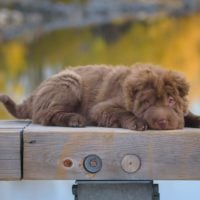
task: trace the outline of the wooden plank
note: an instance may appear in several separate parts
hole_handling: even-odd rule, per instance
[[[22,148],[21,150],[22,130],[31,122],[27,121],[9,121],[1,120],[0,123],[0,180],[17,180],[21,179],[22,174],[21,169],[21,161],[22,157],[21,156]]]
[[[29,120],[0,120],[0,129],[22,129],[26,126],[32,122]]]
[[[24,131],[24,179],[57,179],[112,180],[152,180],[173,179],[186,180],[191,179],[196,180],[200,180],[200,129],[188,129],[169,131],[146,131],[142,132],[132,131],[124,129],[98,128],[93,127],[79,128],[45,127],[36,125],[31,125]],[[102,160],[102,169],[97,173],[93,174],[86,171],[83,166],[83,159],[90,154],[97,154]],[[129,158],[134,160],[127,163],[130,167],[126,165],[122,168],[121,164],[124,158],[126,163]],[[135,163],[139,167],[134,167]]]

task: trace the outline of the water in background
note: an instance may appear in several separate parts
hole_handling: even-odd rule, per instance
[[[200,7],[200,2],[193,0],[184,0],[168,1],[166,4],[159,0],[154,2],[134,0],[117,1],[109,0],[106,6],[104,1],[91,0],[67,1],[62,0],[52,1],[45,0],[41,3],[29,0],[24,1],[16,0],[0,1],[0,91],[7,93],[12,96],[15,100],[19,101],[29,94],[41,81],[67,66],[71,66],[93,64],[121,64],[130,65],[136,62],[148,62],[161,65],[167,68],[183,72],[186,76],[191,85],[191,90],[189,98],[191,106],[196,113],[199,108],[200,96],[200,15],[198,11]],[[0,105],[0,118],[5,119],[12,118]]]
[[[200,3],[194,0],[189,1],[185,0],[167,1],[167,3],[162,3],[162,1],[151,1],[155,3],[149,3],[149,1],[129,0],[108,0],[107,2],[94,0],[78,0],[74,1],[66,0],[51,0],[53,1],[44,0],[42,4],[37,0],[33,1],[29,0],[23,1],[17,0],[3,1],[0,1],[0,91],[11,95],[15,100],[19,102],[23,99],[43,80],[62,69],[68,66],[84,65],[91,64],[102,64],[102,63],[115,65],[120,64],[130,65],[136,62],[146,62],[161,65],[166,68],[180,71],[184,73],[190,83],[191,87],[189,98],[190,106],[194,113],[200,114],[200,14],[198,10]],[[73,199],[70,193],[70,182],[50,182],[46,181],[42,182],[23,181],[21,182],[0,182],[1,199],[4,200],[47,199]],[[190,192],[194,194],[194,198],[189,197],[185,199],[199,199],[200,194],[195,189],[199,184],[194,182],[178,183],[161,182],[161,199],[172,200],[179,199],[183,200],[188,194],[184,194],[184,187],[193,187]],[[0,119],[10,119],[12,118],[0,104]],[[34,191],[42,188],[40,195],[36,197]],[[174,191],[172,198],[170,189]],[[25,189],[28,193],[23,193]]]

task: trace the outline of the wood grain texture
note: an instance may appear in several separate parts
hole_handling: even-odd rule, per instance
[[[146,131],[142,132],[132,131],[124,129],[98,128],[93,127],[81,128],[46,127],[35,125],[31,125],[25,129],[24,136],[24,179],[65,179],[104,180],[160,180],[164,179],[195,180],[200,180],[200,129],[188,129],[169,131]],[[102,170],[95,174],[89,173],[83,168],[83,159],[90,154],[97,154],[102,160]],[[135,173],[128,173],[123,170],[121,166],[121,161],[125,155],[137,155],[141,162],[140,167]],[[66,159],[73,163],[68,166],[63,164]]]
[[[0,129],[21,129],[21,130],[30,124],[32,122],[29,120],[0,120]]]
[[[21,179],[21,137],[22,131],[24,128],[28,123],[27,121],[8,121],[2,120],[4,121],[0,121],[0,180],[17,180]]]

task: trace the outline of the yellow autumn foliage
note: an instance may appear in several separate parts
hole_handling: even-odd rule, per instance
[[[128,27],[124,32],[119,28],[114,31],[119,31],[115,39],[111,32],[106,33],[104,28],[101,33],[96,33],[93,27],[87,27],[79,29],[67,29],[59,30],[49,33],[38,38],[31,43],[26,44],[22,41],[16,40],[0,44],[0,91],[7,91],[7,85],[9,85],[9,91],[16,97],[24,96],[25,86],[19,82],[20,75],[27,76],[29,68],[32,67],[35,73],[31,76],[38,76],[37,73],[48,66],[48,68],[55,68],[58,66],[70,66],[105,63],[106,64],[121,64],[130,65],[136,62],[147,62],[161,65],[169,69],[176,70],[183,72],[191,84],[190,102],[200,102],[200,14],[176,18],[173,17],[158,19],[148,22],[135,22]],[[0,107],[0,117],[5,117],[6,115]],[[119,27],[121,22],[119,20],[114,26]],[[112,42],[108,41],[109,36]],[[12,84],[9,82],[13,78]],[[34,84],[30,80],[29,84]]]
[[[22,72],[23,72],[26,66],[26,49],[24,43],[17,41],[10,41],[12,42],[5,43],[2,48],[1,51],[2,51],[2,55],[4,63],[4,64],[6,68],[7,73],[13,77],[17,76],[18,75]]]

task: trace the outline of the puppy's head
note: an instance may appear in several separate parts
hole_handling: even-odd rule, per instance
[[[184,117],[187,112],[188,103],[186,97],[189,90],[189,86],[184,77],[180,74],[174,71],[170,71],[155,67],[147,65],[133,68],[132,72],[125,81],[124,86],[124,91],[125,103],[126,109],[136,115],[137,117],[146,121],[150,129],[164,130],[175,129],[180,129],[184,127]]]

